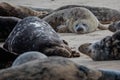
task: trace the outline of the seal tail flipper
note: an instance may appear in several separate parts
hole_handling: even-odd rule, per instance
[[[98,29],[103,30],[108,30],[108,26],[110,26],[108,24],[104,25],[100,23],[98,25]]]

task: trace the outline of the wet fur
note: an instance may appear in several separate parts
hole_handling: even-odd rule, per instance
[[[39,51],[43,53],[48,56],[52,56],[54,55],[58,56],[71,57],[78,57],[81,55],[78,52],[74,51],[68,46],[66,41],[62,40],[60,36],[56,33],[48,23],[42,20],[37,17],[29,17],[25,18],[18,23],[10,34],[5,42],[4,47],[6,49],[11,52],[14,52],[20,54],[27,51]]]

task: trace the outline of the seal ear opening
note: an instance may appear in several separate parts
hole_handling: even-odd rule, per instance
[[[87,80],[98,80],[102,75],[102,73],[101,72],[97,70],[93,70],[86,67],[82,65],[81,65],[77,67],[79,68],[78,69],[86,74]]]

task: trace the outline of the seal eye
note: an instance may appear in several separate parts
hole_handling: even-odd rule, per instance
[[[82,23],[83,26],[88,26],[84,23]]]

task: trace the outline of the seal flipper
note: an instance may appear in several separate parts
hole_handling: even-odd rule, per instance
[[[68,28],[64,25],[59,25],[61,26],[57,26],[57,32],[62,33],[69,32]]]
[[[104,25],[100,23],[98,25],[98,29],[103,30],[107,30],[108,29],[108,25]]]

